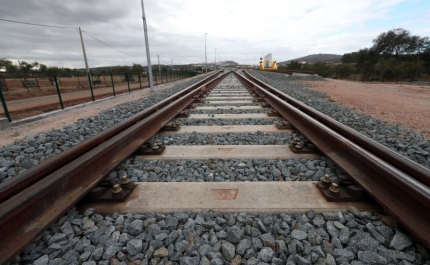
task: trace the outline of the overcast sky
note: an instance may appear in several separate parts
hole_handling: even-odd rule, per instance
[[[226,0],[209,1],[205,0],[165,0],[151,1],[145,0],[145,6],[152,63],[157,65],[157,54],[163,64],[172,62],[181,64],[204,62],[205,56],[205,40],[204,33],[209,33],[206,37],[208,62],[214,62],[216,48],[218,61],[231,60],[241,63],[257,63],[258,58],[272,52],[274,60],[283,61],[315,53],[327,53],[342,54],[371,46],[374,38],[382,32],[399,27],[410,30],[413,35],[430,36],[430,0],[272,0],[268,1]],[[51,25],[78,27],[100,40],[134,57],[129,56],[105,46],[87,35],[83,35],[90,67],[118,65],[130,65],[134,63],[146,64],[142,17],[140,0],[0,0],[0,19],[5,19]],[[0,57],[14,60],[35,61],[52,66],[84,68],[84,64],[80,40],[76,29],[45,28],[0,21]]]

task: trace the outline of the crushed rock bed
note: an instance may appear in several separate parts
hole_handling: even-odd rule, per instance
[[[259,102],[240,103],[216,103],[216,101],[208,101],[204,103],[195,103],[196,106],[210,106],[214,107],[221,106],[238,106],[236,107],[243,106],[259,106],[263,105]]]
[[[209,182],[213,181],[220,182],[249,181],[318,181],[326,174],[329,174],[331,181],[338,182],[338,176],[341,172],[332,162],[324,157],[317,159],[227,159],[216,158],[208,160],[177,160],[173,161],[163,160],[150,160],[137,156],[139,157],[130,158],[113,172],[109,175],[118,182],[121,176],[127,175],[132,181],[139,182]]]
[[[159,140],[166,145],[174,145],[179,146],[188,145],[283,145],[288,144],[296,137],[301,137],[301,135],[295,133],[291,134],[284,132],[267,133],[258,131],[259,132],[239,133],[229,133],[211,134],[194,132],[189,134],[158,134],[150,138],[148,142],[155,142]]]
[[[219,108],[217,109],[212,110],[202,109],[187,109],[187,112],[191,114],[240,114],[260,113],[267,113],[271,111],[271,109],[270,108],[252,109],[233,109],[235,108],[225,109]]]
[[[38,134],[34,136],[27,136],[23,139],[14,141],[14,143],[0,149],[0,183],[21,173],[85,140],[119,123],[137,113],[192,85],[205,78],[207,74],[189,81],[178,84],[172,88],[156,92],[144,98],[118,105],[108,110],[101,111],[98,115],[79,120],[75,123],[60,129]]]
[[[430,169],[430,141],[423,136],[412,131],[408,130],[397,124],[389,124],[384,121],[376,119],[368,115],[359,114],[355,110],[344,107],[334,102],[330,102],[327,94],[309,89],[304,83],[293,81],[281,74],[253,71],[247,71],[251,74],[262,81],[274,87],[317,110],[346,125],[368,137],[426,167]],[[312,81],[311,78],[306,81]]]
[[[210,211],[198,213],[188,212],[180,212],[168,214],[149,213],[143,214],[122,214],[116,213],[106,216],[99,215],[92,209],[87,209],[83,215],[72,209],[18,256],[11,264],[83,264],[87,265],[104,264],[176,264],[207,265],[240,264],[301,264],[305,265],[344,264],[362,265],[367,264],[430,264],[429,251],[400,229],[394,227],[389,217],[373,215],[369,212],[361,212],[353,207],[348,207],[348,212],[336,212],[318,213],[311,211],[301,214],[255,215],[243,213],[217,213]]]
[[[271,125],[276,124],[279,122],[284,122],[283,118],[277,119],[250,119],[252,118],[246,119],[216,119],[208,117],[208,119],[189,119],[179,118],[172,120],[182,126],[209,126],[214,125],[218,126],[225,125]],[[215,116],[216,118],[216,114],[214,114]]]

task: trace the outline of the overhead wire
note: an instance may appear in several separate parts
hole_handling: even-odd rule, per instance
[[[28,25],[39,26],[43,27],[56,28],[61,28],[76,29],[77,31],[77,27],[65,26],[50,25],[34,23],[18,21],[5,19],[0,18],[0,22],[1,21],[16,23]],[[100,40],[89,33],[83,30],[81,31],[95,40],[110,48],[122,53],[131,57],[138,58],[145,58],[132,55],[128,53],[122,51]]]
[[[75,29],[78,27],[64,26],[51,25],[41,24],[33,23],[18,21],[10,20],[6,19],[2,19],[0,18],[1,21],[3,21],[15,23],[30,25],[37,26],[47,27],[54,28],[68,28]]]
[[[118,49],[98,39],[87,32],[83,30],[82,31],[82,32],[99,42],[105,45],[106,46],[111,48],[119,52],[135,58],[143,58],[145,57],[140,57],[129,54]]]

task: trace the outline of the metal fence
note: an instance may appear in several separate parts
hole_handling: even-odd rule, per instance
[[[72,105],[71,101],[63,98],[70,93],[81,91],[87,91],[87,93],[81,93],[79,100],[74,100],[78,104],[83,101],[94,101],[97,99],[110,96],[115,96],[122,93],[129,93],[133,90],[143,89],[149,87],[149,78],[146,72],[138,73],[133,72],[117,73],[108,72],[98,73],[92,73],[88,75],[84,72],[61,74],[36,72],[0,72],[0,97],[2,102],[4,114],[11,123],[15,110],[9,110],[8,103],[19,100],[50,95],[58,95],[58,102],[48,110],[60,109],[64,109],[66,105]],[[189,71],[165,71],[163,72],[153,71],[153,84],[158,85],[194,76],[198,73]],[[20,117],[25,116],[21,110],[21,114],[15,116]]]

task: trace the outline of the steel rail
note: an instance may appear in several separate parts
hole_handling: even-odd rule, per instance
[[[219,75],[219,71],[213,74],[183,90],[176,94],[171,96],[148,108],[143,111],[132,116],[120,123],[115,125],[99,134],[92,137],[51,158],[40,164],[7,181],[0,183],[0,203],[13,196],[38,181],[42,178],[55,171],[85,153],[111,138],[115,135],[157,111],[159,109],[169,104],[178,97],[181,97],[190,91],[215,78]]]
[[[248,72],[244,71],[245,76],[252,81],[297,108],[301,110],[308,115],[316,119],[340,134],[347,136],[347,138],[378,156],[382,158],[389,163],[394,164],[400,169],[428,186],[430,186],[430,170],[423,166],[394,151],[347,126],[320,112],[312,108],[300,101],[288,95],[252,76]]]
[[[419,240],[426,246],[430,247],[430,205],[430,186],[418,180],[415,175],[410,175],[399,168],[397,164],[386,160],[365,147],[355,142],[346,135],[336,131],[325,124],[322,113],[316,118],[304,112],[302,108],[294,106],[290,101],[285,100],[282,92],[273,88],[269,90],[245,77],[235,73],[239,80],[249,87],[261,93],[265,101],[277,111],[316,146],[322,152],[336,163],[344,172],[348,174],[355,183],[361,187]],[[429,170],[422,173],[430,173]],[[316,115],[317,111],[312,113]],[[375,142],[376,146],[380,144]]]
[[[258,71],[267,72],[277,73],[284,74],[292,75],[293,73],[306,74],[311,74],[309,75],[317,74],[313,71],[308,71],[292,70],[261,70],[257,69]]]
[[[131,126],[111,137],[89,151],[82,154],[72,161],[55,170],[4,202],[0,206],[0,232],[1,236],[0,247],[0,264],[4,264],[12,259],[15,255],[19,253],[57,219],[66,212],[89,192],[107,175],[116,167],[130,156],[167,123],[194,101],[201,91],[206,89],[220,81],[229,73],[218,74],[205,82],[200,82],[200,86],[193,86],[180,92],[154,106],[158,106],[154,111]]]

